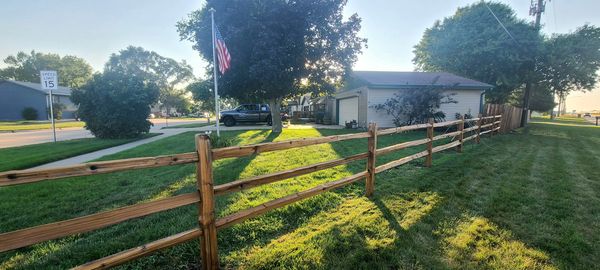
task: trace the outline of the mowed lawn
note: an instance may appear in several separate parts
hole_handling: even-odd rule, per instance
[[[600,265],[600,141],[600,128],[536,123],[528,128],[504,135],[485,137],[479,145],[469,142],[461,155],[451,150],[435,154],[432,168],[423,168],[422,159],[377,175],[375,196],[364,198],[364,181],[299,202],[223,230],[218,233],[220,261],[224,268],[257,269],[527,269],[592,269]],[[195,191],[194,164],[185,165],[41,182],[34,184],[0,188],[0,233],[89,214],[118,207]],[[197,205],[191,205],[94,231],[0,254],[0,269],[67,268],[186,230],[197,226]],[[247,177],[309,164],[366,151],[366,139],[362,139],[269,153],[243,158],[215,161],[214,175],[217,184]],[[217,216],[222,216],[364,170],[366,162],[362,161],[217,198]],[[199,261],[198,241],[191,241],[124,265],[123,269],[196,269]],[[110,159],[185,152],[194,150],[193,133],[184,133],[105,158]],[[284,140],[292,138],[330,135],[345,132],[341,130],[286,130],[278,135],[263,131],[224,132],[224,136],[235,137],[238,144]],[[379,137],[379,147],[424,137],[422,132]],[[421,146],[377,158],[379,164],[422,150]]]
[[[51,129],[53,125],[49,122],[35,121],[13,121],[11,122],[0,122],[0,131],[15,131],[32,130]],[[79,121],[58,121],[54,124],[57,129],[65,128],[84,127],[86,122]]]
[[[139,138],[127,139],[109,139],[87,138],[45,143],[16,147],[4,148],[0,148],[0,172],[4,171],[25,169],[55,161],[95,151],[127,143],[141,139],[157,135],[159,134],[149,134]]]

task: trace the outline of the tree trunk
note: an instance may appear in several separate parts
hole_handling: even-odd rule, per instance
[[[271,113],[272,125],[272,132],[277,133],[278,133],[282,132],[282,127],[283,129],[282,122],[280,112],[280,98],[274,98],[269,100],[269,105]]]
[[[559,102],[558,106],[557,117],[560,117],[562,108],[561,109],[562,101],[562,95],[559,94]]]

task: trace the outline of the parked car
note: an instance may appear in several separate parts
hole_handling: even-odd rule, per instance
[[[232,110],[228,110],[220,112],[220,117],[219,121],[223,123],[226,126],[233,126],[239,123],[256,123],[265,122],[269,125],[272,125],[272,121],[270,108],[268,104],[243,104]],[[282,122],[283,121],[287,120],[287,114],[281,113]]]
[[[590,113],[586,113],[585,112],[584,117],[591,117],[591,114]]]

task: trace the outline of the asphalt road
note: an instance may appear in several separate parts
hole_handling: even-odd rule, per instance
[[[12,147],[49,142],[53,142],[52,129],[48,129],[46,130],[23,131],[11,133],[0,133],[0,148]],[[81,138],[92,138],[93,136],[89,131],[83,128],[67,128],[56,130],[57,141],[76,139]],[[195,120],[175,119],[171,119],[167,121],[169,126],[190,123],[205,123],[206,120]],[[161,128],[166,126],[167,124],[164,119],[150,119],[154,124],[150,132],[160,132]]]

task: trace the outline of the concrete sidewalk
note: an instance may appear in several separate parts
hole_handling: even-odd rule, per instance
[[[116,153],[149,143],[172,136],[180,134],[185,132],[194,131],[199,133],[207,131],[216,131],[216,126],[208,126],[196,128],[175,128],[156,130],[153,132],[160,132],[164,134],[121,145],[69,158],[34,167],[34,169],[50,168],[62,166],[68,166],[88,162],[92,160],[98,159],[104,156]],[[267,130],[272,127],[262,124],[264,125],[251,125],[227,127],[224,126],[220,127],[222,131],[245,130]],[[313,128],[324,129],[341,129],[341,126],[329,125],[308,124],[304,125],[291,125],[286,128],[293,129],[309,129]]]

